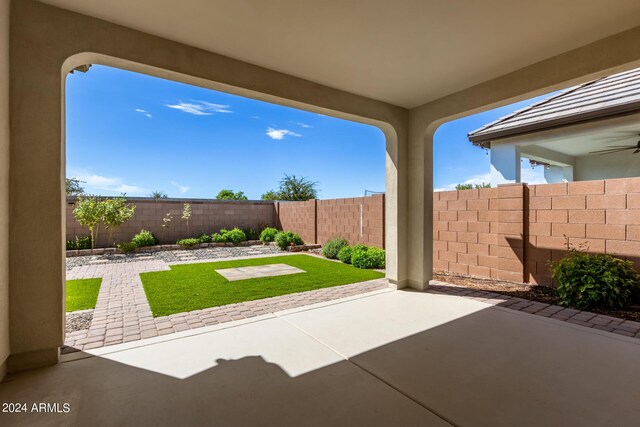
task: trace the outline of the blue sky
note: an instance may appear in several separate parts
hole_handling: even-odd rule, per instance
[[[251,199],[259,199],[262,193],[275,188],[284,173],[304,176],[319,182],[320,198],[359,197],[365,190],[384,191],[385,143],[383,134],[374,127],[121,70],[95,65],[87,72],[67,76],[67,177],[79,177],[88,193],[110,195],[125,193],[130,196],[143,196],[154,190],[164,191],[171,197],[212,198],[223,188],[244,192]],[[488,158],[483,151],[472,146],[466,138],[466,133],[533,101],[528,101],[444,124],[437,132],[434,150],[434,187],[450,188],[457,183],[486,181],[489,168]]]

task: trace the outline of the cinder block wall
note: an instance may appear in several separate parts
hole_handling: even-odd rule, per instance
[[[551,279],[548,267],[548,260],[557,260],[567,253],[567,241],[574,247],[585,246],[591,253],[608,253],[635,262],[636,267],[640,269],[640,177],[555,184],[533,185],[520,184],[488,189],[441,192],[434,194],[434,269],[485,277],[550,285]]]
[[[274,203],[270,201],[232,201],[193,199],[170,199],[128,198],[126,202],[136,204],[136,211],[133,218],[114,231],[112,241],[117,242],[129,241],[136,233],[143,229],[151,231],[165,244],[175,243],[178,239],[195,236],[204,233],[210,234],[218,231],[222,228],[231,228],[235,227],[260,229],[266,226],[274,226],[278,224]],[[68,198],[66,212],[66,231],[67,239],[88,235],[88,230],[80,225],[74,218],[73,213],[75,198]],[[187,222],[181,219],[184,203],[190,203],[192,215],[187,228]],[[101,226],[97,241],[97,247],[107,246],[107,231]],[[163,218],[168,213],[172,214],[173,218],[168,228],[162,229]]]
[[[342,237],[346,239],[352,244],[360,243],[381,248],[384,248],[384,195],[376,195],[368,197],[363,197],[321,200],[312,200],[305,202],[280,202],[276,204],[281,229],[290,230],[300,234],[305,242],[322,244],[336,237]]]

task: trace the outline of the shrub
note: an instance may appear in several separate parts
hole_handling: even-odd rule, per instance
[[[367,252],[368,255],[371,259],[373,264],[373,268],[380,269],[385,269],[385,259],[386,255],[385,250],[374,247],[370,247]]]
[[[357,268],[366,269],[374,268],[374,261],[372,257],[368,253],[369,248],[363,245],[356,245],[353,250],[351,260],[352,265]]]
[[[270,227],[268,227],[264,229],[260,235],[260,239],[261,241],[266,243],[275,241],[275,237],[279,232],[276,228]]]
[[[225,235],[218,233],[213,233],[211,236],[213,242],[218,243],[223,243],[227,242]]]
[[[132,238],[131,243],[134,243],[138,247],[152,246],[157,245],[158,241],[154,234],[149,231],[141,230],[141,232],[137,234]]]
[[[349,246],[344,246],[346,247],[341,248],[337,256],[340,261],[346,264],[351,264],[352,253],[353,249]]]
[[[91,249],[91,236],[84,236],[80,237],[76,236],[74,240],[66,240],[66,250],[72,250]]]
[[[198,241],[201,243],[208,243],[212,242],[212,236],[204,233],[198,237]]]
[[[244,228],[241,230],[245,233],[246,239],[247,240],[259,240],[260,238],[260,233],[258,230],[251,228]]]
[[[574,249],[570,249],[569,253],[559,261],[549,263],[553,280],[557,287],[557,292],[561,299],[562,304],[575,306],[579,309],[585,309],[595,306],[604,306],[612,308],[622,308],[627,304],[632,293],[640,284],[640,275],[634,270],[632,261],[625,261],[606,254],[591,254]]]
[[[187,239],[182,239],[177,241],[177,244],[184,247],[190,248],[195,246],[199,244],[199,240],[195,238],[185,238]]]
[[[117,247],[119,251],[126,253],[134,251],[137,247],[137,245],[132,241],[130,242],[123,242],[118,244]]]
[[[236,227],[236,228],[226,231],[228,230],[221,230],[221,234],[224,236],[227,242],[239,243],[247,240],[245,233],[240,229]]]
[[[336,259],[340,250],[348,245],[347,239],[339,238],[335,238],[325,243],[323,247],[322,252],[325,257],[329,259]]]
[[[304,243],[300,236],[298,234],[288,231],[283,231],[276,234],[275,239],[276,244],[280,249],[285,250],[289,247],[295,245],[303,245]]]

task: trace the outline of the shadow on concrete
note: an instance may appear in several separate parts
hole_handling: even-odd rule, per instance
[[[220,359],[215,366],[183,380],[94,356],[50,367],[11,375],[0,386],[0,402],[34,402],[69,403],[72,411],[67,414],[0,414],[1,425],[102,425],[367,426],[413,426],[448,425],[436,414],[458,426],[565,426],[636,425],[640,415],[640,346],[637,342],[577,326],[499,308],[488,308],[355,355],[346,360],[291,378],[281,367],[256,356],[229,361]]]

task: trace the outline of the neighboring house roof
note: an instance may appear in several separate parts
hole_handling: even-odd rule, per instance
[[[528,133],[560,126],[633,112],[640,110],[640,68],[597,79],[569,89],[542,101],[510,114],[484,126],[468,134],[469,140],[476,145],[487,146],[491,140]]]

